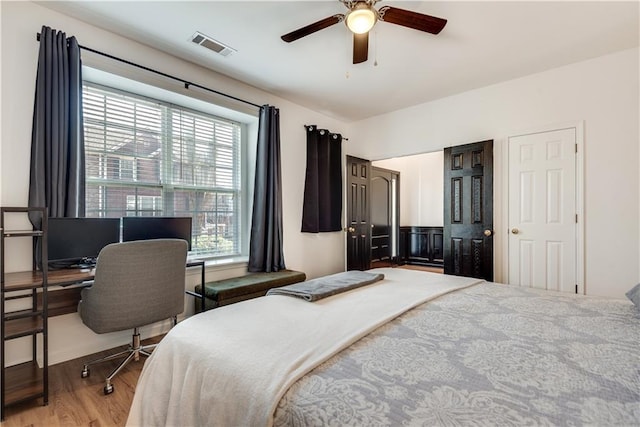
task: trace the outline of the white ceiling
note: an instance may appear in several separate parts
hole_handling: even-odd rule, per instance
[[[345,121],[358,120],[458,93],[639,45],[639,5],[638,1],[618,2],[540,1],[536,2],[384,1],[377,4],[377,8],[388,5],[448,19],[448,23],[438,36],[383,22],[377,23],[370,37],[369,61],[353,66],[351,34],[342,22],[289,44],[281,41],[280,36],[293,30],[337,13],[345,13],[345,7],[336,0],[322,1],[198,1],[194,2],[146,1],[105,2],[101,1],[37,2],[42,5],[227,75],[314,110]],[[196,30],[238,50],[225,58],[189,41]]]

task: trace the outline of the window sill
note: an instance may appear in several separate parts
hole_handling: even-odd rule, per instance
[[[248,263],[248,256],[240,256],[238,257],[227,258],[221,259],[203,259],[193,258],[188,261],[205,261],[205,271],[220,271],[224,270],[242,268],[246,268]],[[188,275],[200,274],[200,267],[192,267],[188,269]]]

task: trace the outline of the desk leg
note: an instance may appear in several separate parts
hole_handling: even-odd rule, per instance
[[[201,266],[201,293],[199,294],[194,291],[184,291],[190,295],[201,299],[201,312],[205,311],[205,261],[193,261],[191,262],[187,262],[186,267],[190,267]]]
[[[201,312],[205,311],[205,282],[205,266],[204,262],[202,262],[201,267]]]

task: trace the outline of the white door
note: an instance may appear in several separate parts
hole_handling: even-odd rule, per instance
[[[577,292],[576,256],[577,220],[576,197],[576,128],[571,128],[512,137],[508,139],[509,165],[509,245],[508,283],[522,286],[569,292]]]

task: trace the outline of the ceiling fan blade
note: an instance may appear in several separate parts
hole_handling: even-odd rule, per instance
[[[361,34],[353,34],[353,64],[361,63],[367,61],[368,57],[368,48],[369,32]]]
[[[448,20],[415,12],[384,5],[379,11],[380,19],[383,21],[426,32],[434,34],[438,34],[443,29]]]
[[[344,20],[344,14],[336,14],[296,30],[282,36],[281,35],[281,39],[286,42],[291,42],[338,23]]]

